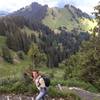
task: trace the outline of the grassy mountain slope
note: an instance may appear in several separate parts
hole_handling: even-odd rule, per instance
[[[72,19],[72,14],[67,10],[69,9],[63,8],[59,9],[61,8],[50,8],[52,9],[48,9],[47,16],[43,19],[43,23],[50,27],[54,29],[60,27],[61,26],[65,26],[69,29],[73,29],[73,28],[78,26],[78,25],[75,20]]]
[[[5,45],[5,41],[7,39],[3,36],[0,36],[0,48]]]
[[[96,20],[95,19],[91,20],[85,19],[86,18],[81,18],[80,21],[80,25],[82,25],[81,29],[82,27],[82,30],[88,31],[86,30],[91,31],[91,28],[93,31],[93,29],[97,24]]]
[[[69,8],[67,4],[67,7],[61,8],[48,8],[48,9],[47,13],[45,17],[42,21],[43,23],[53,29],[54,29],[64,26],[69,30],[73,30],[71,29],[76,28],[82,30],[87,31],[91,29],[94,29],[92,28],[96,25],[95,23],[97,22],[93,21],[94,20],[90,18],[89,15],[88,15],[84,13],[80,10],[72,6],[70,7]]]
[[[1,36],[0,37],[0,53],[3,46],[5,46],[6,38],[7,37]]]

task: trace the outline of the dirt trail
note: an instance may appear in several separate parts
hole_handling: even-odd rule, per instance
[[[68,89],[70,90],[76,94],[80,97],[81,97],[82,100],[100,100],[100,94],[92,93],[88,91],[80,89],[81,88],[71,87]]]
[[[14,95],[10,94],[12,95],[0,95],[0,100],[35,100],[35,96],[30,96],[18,95]],[[65,100],[65,99],[59,98],[54,99],[56,98],[54,98],[46,97],[45,100]],[[69,100],[67,98],[66,100]]]

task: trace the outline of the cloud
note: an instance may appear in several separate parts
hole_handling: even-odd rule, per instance
[[[37,2],[43,5],[47,4],[51,7],[57,6],[59,1],[61,0],[6,0],[8,1],[4,0],[0,0],[0,10],[5,10],[14,11],[26,6],[32,3],[33,2]]]
[[[30,4],[33,2],[37,2],[43,5],[47,4],[50,6],[48,7],[53,7],[57,6],[62,7],[66,4],[69,4],[67,3],[74,5],[79,8],[80,8],[84,11],[89,13],[94,10],[93,9],[93,8],[97,3],[98,2],[100,1],[98,0],[0,0],[0,10],[5,10],[6,11],[7,10],[11,12],[17,10]]]
[[[28,5],[34,1],[36,0],[0,0],[0,10],[5,10],[14,11],[20,9],[20,8],[25,6]]]
[[[41,5],[48,4],[50,6],[48,7],[53,7],[58,6],[58,3],[62,0],[37,0],[38,3],[43,4]],[[35,1],[36,0],[34,0],[34,1]]]
[[[94,11],[94,7],[98,4],[99,0],[87,0],[89,1],[85,0],[84,1],[83,0],[81,4],[80,2],[76,4],[76,7],[80,8],[81,10],[90,14]],[[81,0],[77,0],[79,1]]]
[[[99,0],[60,0],[59,5],[61,7],[62,7],[66,4],[70,4],[75,6],[76,7],[81,9],[81,10],[90,14],[94,11],[94,7],[98,4]]]

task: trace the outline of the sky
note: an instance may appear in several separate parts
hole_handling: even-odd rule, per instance
[[[82,9],[81,10],[90,14],[92,11],[93,13],[93,7],[97,5],[100,0],[0,0],[0,11],[7,11],[12,12],[17,10],[21,8],[31,4],[33,2],[37,2],[43,5],[48,4],[49,7],[62,7],[66,4],[71,4],[77,7],[78,8]]]

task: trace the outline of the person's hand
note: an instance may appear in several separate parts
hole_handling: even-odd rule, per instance
[[[36,79],[32,78],[33,82],[35,82],[35,80]]]

